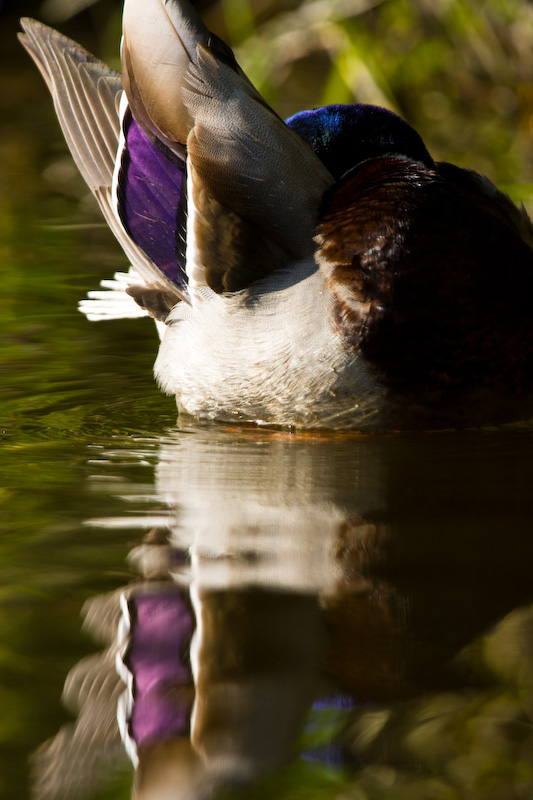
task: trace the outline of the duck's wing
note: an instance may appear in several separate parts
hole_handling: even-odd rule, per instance
[[[311,255],[313,248],[312,236],[320,201],[326,188],[333,182],[332,176],[304,141],[272,111],[239,68],[230,49],[208,31],[186,0],[126,0],[124,8],[124,32],[122,49],[123,81],[134,118],[149,137],[155,137],[179,157],[186,157],[188,208],[187,235],[187,272],[192,285],[207,285],[219,292],[243,289],[259,278],[294,261]]]
[[[140,283],[146,296],[151,295],[158,298],[155,304],[160,304],[159,297],[164,296],[166,305],[172,307],[183,295],[182,288],[147,255],[138,236],[134,238],[126,228],[117,205],[117,191],[113,192],[113,184],[121,182],[120,171],[121,161],[132,161],[127,149],[127,137],[121,136],[120,98],[123,94],[121,75],[103,63],[73,41],[37,21],[26,18],[20,21],[25,32],[20,35],[20,40],[37,65],[50,91],[61,128],[78,169],[96,198],[107,222],[129,259],[136,274],[132,280],[133,288]],[[112,301],[108,310],[103,308],[95,315],[104,317],[137,315],[134,305],[121,305],[120,310],[114,310]],[[132,204],[136,202],[135,187],[130,194]]]
[[[52,29],[32,19],[24,18],[21,23],[25,33],[19,35],[20,40],[37,65],[49,89],[62,130],[78,169],[93,192],[111,185],[117,151],[119,132],[118,102],[122,89],[120,74],[110,68],[74,42]]]

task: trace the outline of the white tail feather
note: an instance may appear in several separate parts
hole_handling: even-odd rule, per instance
[[[129,287],[143,285],[143,279],[131,268],[128,273],[120,272],[115,273],[114,279],[101,281],[102,290],[96,290],[88,292],[88,298],[80,301],[79,309],[90,321],[101,321],[115,319],[149,317],[148,312],[139,306],[127,292]]]

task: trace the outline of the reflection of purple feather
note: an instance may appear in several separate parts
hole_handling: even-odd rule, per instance
[[[313,712],[306,728],[308,734],[322,734],[321,738],[328,734],[332,737],[318,746],[308,748],[301,754],[301,758],[308,761],[340,766],[346,764],[348,760],[348,755],[342,742],[342,720],[346,723],[349,718],[348,713],[358,708],[367,708],[369,703],[359,701],[349,695],[338,692],[316,700],[313,704]],[[332,712],[328,719],[327,712]],[[326,711],[326,716],[321,715]],[[345,718],[342,712],[346,712]]]
[[[356,707],[365,706],[369,704],[356,701],[352,696],[338,692],[335,693],[321,698],[313,702],[313,709],[317,710],[332,709],[338,710],[353,709]]]
[[[131,598],[129,602],[132,625],[126,663],[133,676],[133,695],[134,705],[130,725],[130,733],[137,744],[165,739],[186,733],[189,727],[190,701],[184,692],[180,696],[179,688],[192,686],[192,679],[188,665],[188,650],[193,628],[192,614],[177,589],[152,595],[138,595]]]
[[[162,145],[156,146],[141,130],[128,110],[124,116],[123,127],[126,142],[122,153],[118,181],[118,212],[125,229],[133,240],[171,281],[181,286],[185,283],[184,261],[183,222],[185,211],[185,163]]]

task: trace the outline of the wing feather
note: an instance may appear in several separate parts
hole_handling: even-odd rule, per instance
[[[193,285],[207,284],[216,291],[232,291],[248,287],[253,281],[313,253],[312,237],[321,198],[334,179],[306,142],[288,128],[266,103],[239,68],[231,51],[205,27],[187,0],[125,0],[122,59],[124,85],[134,117],[148,135],[156,136],[179,155],[187,152],[188,178],[187,272]]]
[[[34,20],[25,18],[20,21],[25,32],[18,36],[39,69],[52,96],[59,123],[77,167],[94,195],[108,224],[136,271],[149,286],[159,287],[175,294],[176,300],[185,298],[183,292],[168,280],[127,234],[117,217],[112,195],[113,178],[119,145],[120,129],[119,104],[123,92],[121,76],[76,43],[52,29]]]

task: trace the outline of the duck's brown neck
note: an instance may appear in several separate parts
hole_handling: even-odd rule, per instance
[[[531,332],[531,303],[533,299],[533,252],[511,219],[481,195],[477,196],[466,180],[464,186],[420,164],[401,157],[385,157],[365,162],[326,198],[317,237],[319,261],[334,296],[334,322],[348,347],[363,353],[380,378],[396,397],[414,398],[433,407],[457,405],[502,383],[507,393],[512,383],[519,392],[533,388],[533,336]]]

